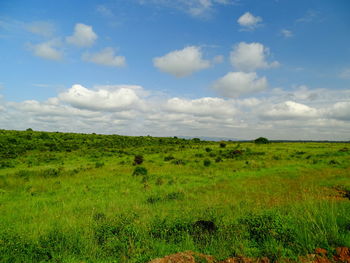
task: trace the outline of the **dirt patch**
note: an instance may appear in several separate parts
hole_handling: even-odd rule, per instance
[[[148,263],[270,263],[270,259],[266,257],[260,258],[235,257],[220,261],[215,260],[215,258],[211,256],[198,253],[191,251],[187,251],[170,255],[163,258],[158,258],[151,261]],[[282,262],[295,263],[293,262],[312,263],[350,263],[350,249],[346,247],[339,247],[334,251],[336,251],[333,256],[324,249],[320,248],[316,248],[314,254],[307,254],[309,255],[299,257],[299,260],[295,261],[286,259]]]
[[[214,258],[210,256],[198,253],[191,251],[185,251],[187,252],[182,252],[170,255],[163,258],[158,258],[151,261],[148,263],[214,263],[216,262]]]
[[[332,188],[336,191],[337,194],[336,195],[337,197],[350,200],[350,190],[343,188],[345,187],[340,186],[336,186]]]

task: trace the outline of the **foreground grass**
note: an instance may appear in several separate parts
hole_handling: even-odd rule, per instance
[[[0,262],[146,262],[150,259],[185,250],[191,250],[213,255],[219,259],[240,255],[249,256],[268,256],[272,259],[293,258],[311,252],[317,247],[332,249],[338,246],[350,246],[350,202],[347,196],[350,191],[350,154],[347,144],[329,143],[273,143],[266,145],[228,142],[224,149],[218,143],[185,141],[176,144],[150,141],[149,145],[113,145],[106,149],[106,143],[86,149],[81,136],[77,138],[76,150],[62,151],[58,149],[31,149],[3,158],[5,164],[0,171]],[[144,162],[139,166],[147,168],[147,175],[132,175],[136,167],[133,163],[135,154],[143,154]],[[216,229],[207,229],[195,223],[200,220],[213,222]]]

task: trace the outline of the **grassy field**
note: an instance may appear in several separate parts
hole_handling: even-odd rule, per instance
[[[258,144],[251,142],[206,142],[173,138],[132,137],[35,132],[30,130],[21,132],[0,130],[0,262],[147,262],[152,259],[181,251],[190,250],[212,255],[219,259],[240,255],[249,256],[267,256],[273,260],[296,257],[312,252],[317,246],[331,250],[339,246],[350,246],[350,146],[345,143],[280,143]]]

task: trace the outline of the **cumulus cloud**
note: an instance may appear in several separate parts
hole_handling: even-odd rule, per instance
[[[153,63],[155,67],[156,67],[161,71],[174,75],[176,77],[183,77],[188,76],[196,72],[206,68],[210,67],[210,61],[202,59],[202,53],[200,47],[194,46],[188,46],[181,50],[176,50],[169,53],[161,57],[157,57],[153,59]]]
[[[102,86],[95,90],[91,90],[84,87],[78,84],[74,85],[67,91],[59,94],[58,98],[63,101],[70,104],[74,107],[81,109],[85,109],[93,111],[119,111],[132,108],[139,108],[143,102],[138,94],[142,94],[142,87],[140,86],[121,85],[115,86]]]
[[[116,67],[120,67],[125,66],[126,62],[126,60],[124,56],[117,56],[115,53],[114,49],[110,47],[108,47],[96,53],[84,53],[82,56],[82,60],[106,66]]]
[[[261,112],[261,116],[265,118],[276,119],[281,119],[285,120],[292,119],[306,119],[318,117],[319,114],[317,110],[313,108],[303,104],[292,101],[287,101],[271,106],[271,108],[262,113]]]
[[[279,61],[267,62],[267,57],[271,54],[268,48],[264,47],[264,45],[260,43],[255,42],[251,43],[240,42],[240,43],[234,46],[233,50],[230,54],[230,60],[232,65],[237,69],[241,71],[254,71],[258,69],[270,68],[279,66]]]
[[[60,41],[56,39],[57,40],[53,40],[33,45],[34,44],[29,44],[29,48],[33,53],[36,56],[43,57],[41,58],[52,60],[61,60],[63,57],[63,52],[58,49],[59,46],[61,46],[61,42]]]
[[[34,34],[40,35],[46,37],[50,37],[54,34],[55,30],[55,28],[53,24],[49,22],[45,21],[37,21],[30,23],[25,26],[26,30]]]
[[[245,94],[253,93],[265,90],[268,86],[267,79],[264,77],[259,78],[256,73],[234,72],[229,72],[224,76],[216,81],[213,85],[213,89],[223,96],[230,98],[234,98],[239,96]]]
[[[66,38],[67,43],[81,47],[87,47],[92,46],[98,37],[96,33],[93,30],[92,26],[86,25],[81,23],[77,23],[75,26],[73,35]]]
[[[255,16],[249,12],[245,12],[237,21],[238,23],[242,28],[244,30],[254,30],[261,25],[262,19],[261,17],[257,16]]]
[[[285,38],[290,38],[294,36],[293,32],[289,30],[285,29],[283,29],[282,28],[281,33]]]
[[[232,102],[219,98],[207,97],[198,99],[191,100],[187,99],[183,99],[175,97],[175,98],[170,99],[166,102],[165,107],[167,111],[179,113],[183,113],[200,116],[213,116],[217,117],[228,116],[232,116],[236,113],[236,109],[233,107]]]

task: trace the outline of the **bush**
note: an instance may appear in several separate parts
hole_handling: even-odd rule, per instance
[[[176,158],[171,155],[168,156],[164,157],[164,161],[170,161]]]
[[[208,147],[204,149],[207,151],[205,152],[209,152],[208,153],[212,151],[212,149]]]
[[[143,163],[144,159],[142,155],[136,155],[134,158],[134,165],[139,165]]]
[[[268,139],[263,137],[260,137],[254,140],[255,144],[268,144],[269,142],[269,140]]]
[[[226,143],[222,142],[220,142],[220,148],[225,148],[226,147]]]
[[[146,168],[141,166],[137,166],[134,170],[132,175],[135,176],[140,176],[140,175],[144,176],[148,174],[148,172]]]
[[[205,159],[203,162],[203,165],[207,167],[210,166],[211,162],[209,159]]]

